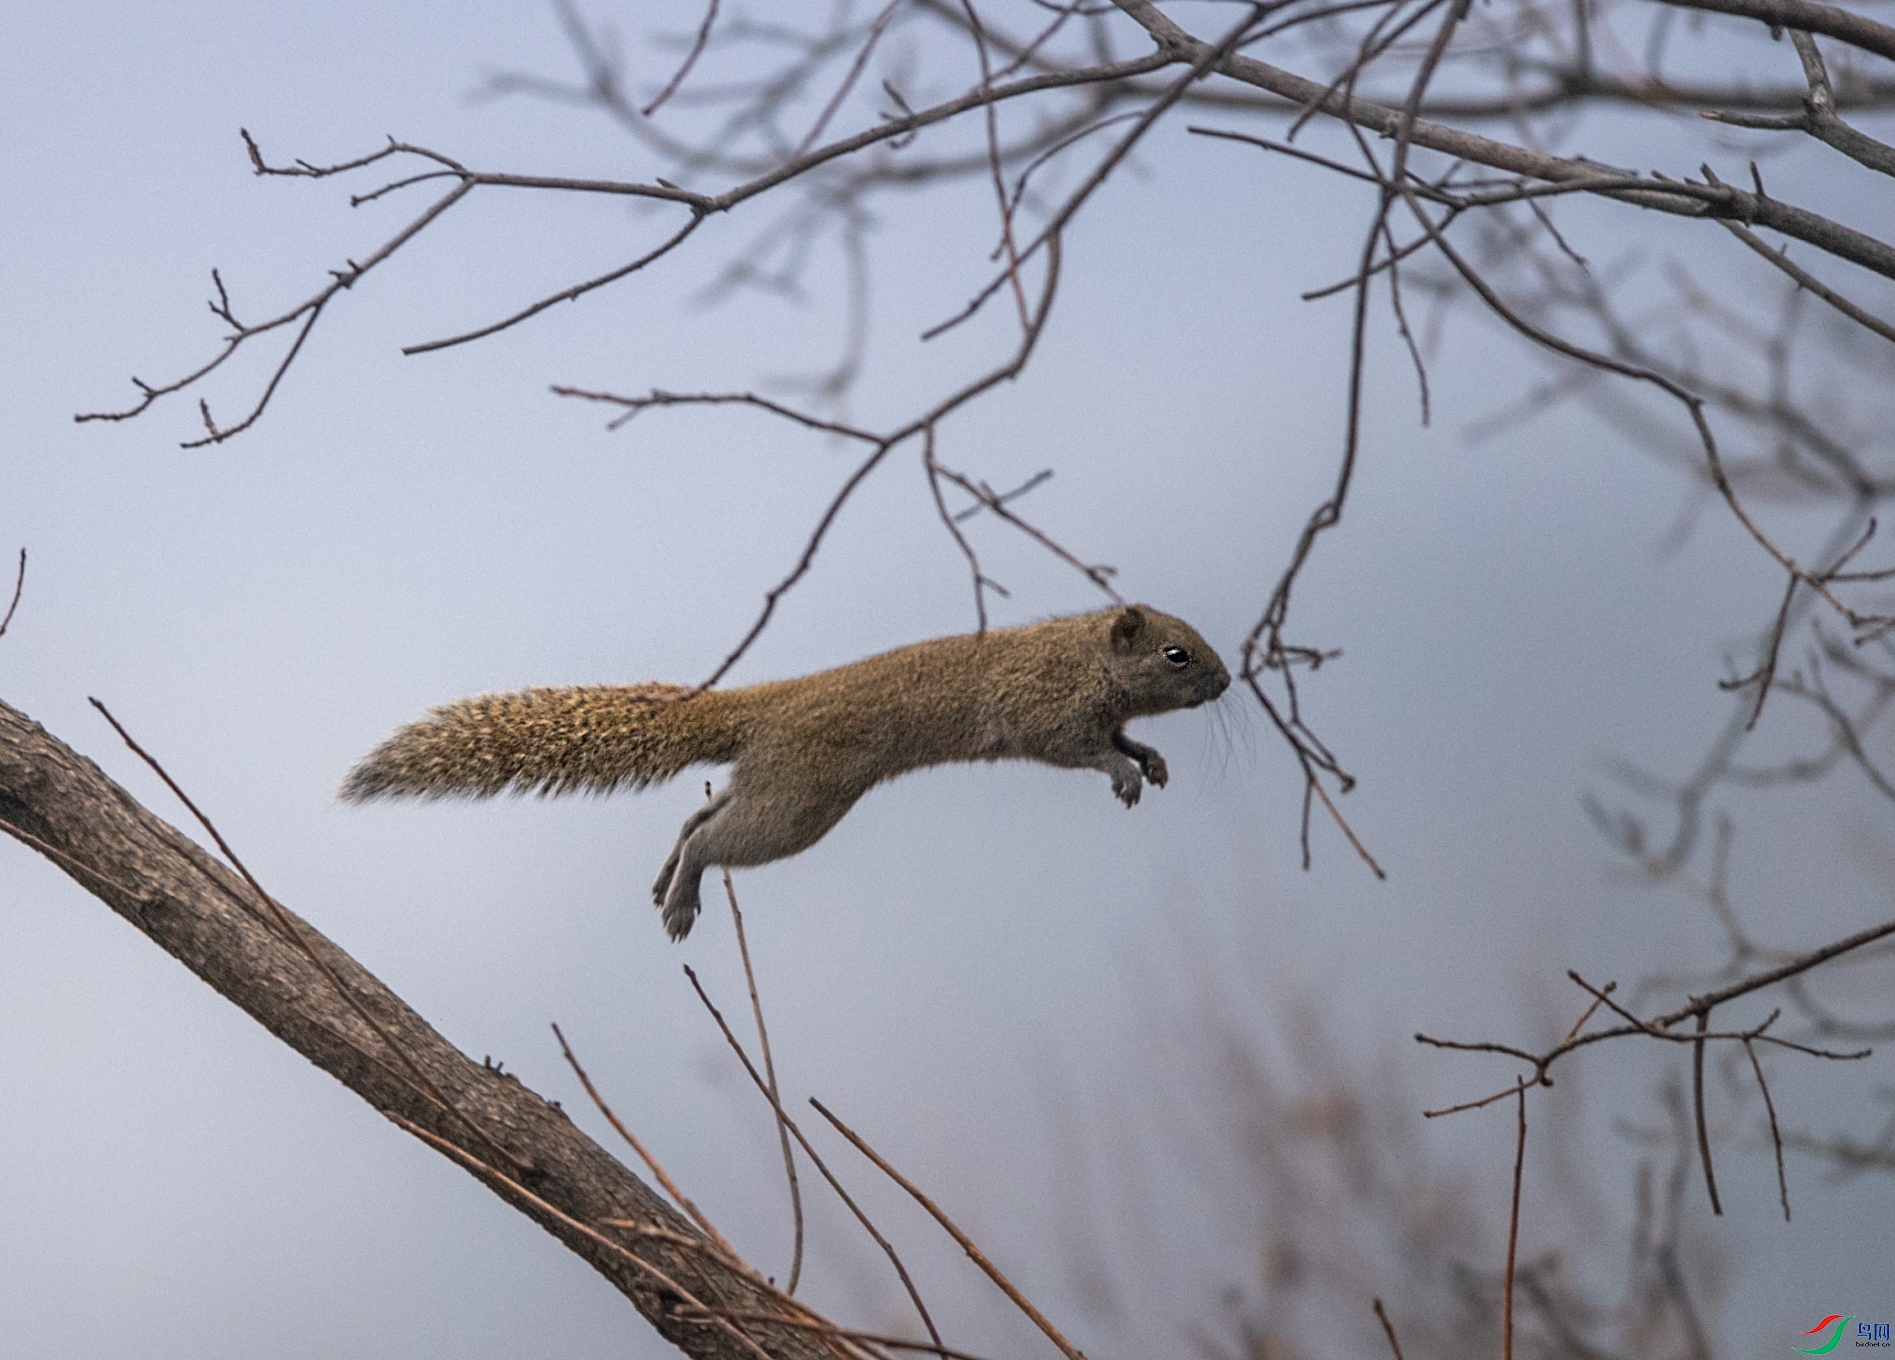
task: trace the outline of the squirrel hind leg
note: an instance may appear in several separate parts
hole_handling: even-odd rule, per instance
[[[654,903],[662,907],[686,842],[697,829],[729,803],[734,792],[727,786],[682,823],[678,836],[661,869],[653,888]]]
[[[674,874],[669,883],[667,892],[661,902],[662,921],[667,934],[674,942],[681,941],[688,935],[701,909],[700,886],[703,867],[688,874]]]
[[[682,940],[688,933],[700,909],[698,886],[702,865],[691,878],[687,889],[679,873],[680,862],[687,843],[698,829],[727,806],[733,797],[733,789],[727,786],[684,822],[651,890],[654,903],[662,912],[667,933],[675,940]],[[676,902],[672,901],[674,887],[680,888]]]
[[[654,889],[667,931],[675,941],[686,937],[700,909],[699,883],[704,873],[712,867],[750,867],[789,857],[809,847],[839,821],[864,790],[850,785],[798,789],[788,797],[771,781],[752,776],[747,785],[740,771],[717,797],[687,820]]]

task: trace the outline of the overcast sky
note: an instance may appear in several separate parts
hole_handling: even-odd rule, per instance
[[[6,193],[0,240],[0,558],[29,549],[25,601],[0,647],[0,693],[180,825],[184,816],[85,703],[99,696],[189,790],[271,890],[377,973],[467,1053],[494,1056],[597,1132],[547,1027],[559,1021],[620,1113],[766,1270],[788,1263],[773,1137],[679,973],[687,961],[733,1006],[741,996],[728,918],[714,906],[682,947],[662,937],[646,889],[701,781],[607,801],[342,808],[332,794],[354,758],[433,702],[519,684],[701,679],[739,638],[838,482],[849,451],[746,412],[652,412],[621,432],[547,387],[737,389],[822,365],[843,333],[831,302],[692,301],[762,218],[715,221],[666,266],[473,347],[403,359],[399,346],[469,327],[627,257],[665,220],[624,206],[489,194],[336,302],[256,430],[200,451],[190,400],[118,426],[71,422],[204,360],[219,331],[203,306],[216,265],[245,317],[281,310],[417,210],[412,200],[348,210],[345,186],[253,178],[237,129],[278,159],[341,160],[397,135],[493,169],[638,177],[664,169],[595,117],[466,95],[495,68],[571,72],[552,13],[530,4],[24,6],[0,23]],[[1681,771],[1726,715],[1716,684],[1781,588],[1759,553],[1713,513],[1680,552],[1659,552],[1690,483],[1573,409],[1473,442],[1466,431],[1544,370],[1489,326],[1457,325],[1433,369],[1434,423],[1419,426],[1412,375],[1381,324],[1361,482],[1299,591],[1297,634],[1345,654],[1307,689],[1317,726],[1363,782],[1344,806],[1390,875],[1378,884],[1319,821],[1313,870],[1298,867],[1298,775],[1259,713],[1241,700],[1141,724],[1173,778],[1127,813],[1097,775],[1020,765],[934,770],[878,790],[806,855],[738,876],[784,1081],[826,1100],[946,1203],[1099,1356],[1162,1348],[1254,1268],[1256,1208],[1178,1164],[1173,1135],[1224,1136],[1173,1090],[1217,1017],[1267,1047],[1292,1013],[1318,1012],[1351,1079],[1398,1086],[1409,1114],[1504,1085],[1503,1064],[1418,1051],[1412,1033],[1533,1040],[1577,1014],[1565,968],[1602,980],[1719,960],[1703,904],[1631,878],[1580,812],[1618,755]],[[0,846],[0,1352],[40,1357],[591,1356],[667,1354],[629,1306],[554,1242],[283,1047],[38,857]],[[1189,619],[1230,659],[1334,466],[1349,308],[1296,298],[1351,271],[1366,196],[1318,170],[1192,139],[1175,126],[1112,182],[1069,240],[1060,308],[1026,377],[943,428],[943,457],[1000,487],[1055,467],[1030,510],[1085,558],[1116,564],[1121,591]],[[974,625],[964,567],[937,523],[914,457],[902,453],[865,488],[731,684],[794,675]],[[1717,1323],[1732,1355],[1831,1312],[1895,1313],[1884,1256],[1895,1185],[1791,1160],[1796,1222],[1780,1223],[1767,1151],[1744,1138],[1727,1155],[1729,1295]],[[1818,794],[1736,802],[1735,902],[1771,942],[1809,947],[1888,916],[1888,810],[1843,777]],[[874,351],[851,411],[868,424],[900,419],[1002,350],[998,325],[929,349],[914,339],[982,280],[991,203],[976,193],[885,204],[875,246]],[[1598,1218],[1548,1211],[1531,1241],[1617,1268],[1634,1156],[1612,1116],[1651,1116],[1661,1065],[1628,1050],[1576,1069]],[[978,520],[1004,625],[1100,605],[1071,570]],[[1499,1208],[1510,1130],[1504,1107],[1415,1135],[1486,1211]],[[825,1210],[812,1266],[816,1302],[876,1323],[900,1319],[873,1263]],[[1875,1126],[1874,1070],[1781,1068],[1782,1094],[1813,1131]],[[891,1231],[933,1272],[970,1346],[1018,1340],[924,1224],[882,1198]],[[1762,290],[1714,228],[1638,218],[1653,257],[1676,251]],[[1144,1310],[1135,1325],[1089,1304],[1080,1262],[1096,1251]],[[227,419],[255,389],[255,366],[209,393]],[[1121,1225],[1148,1201],[1161,1230],[1136,1250]]]

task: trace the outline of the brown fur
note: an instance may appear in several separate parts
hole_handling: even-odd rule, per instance
[[[1061,767],[1100,769],[1129,808],[1138,801],[1141,778],[1162,787],[1168,775],[1159,753],[1124,736],[1126,720],[1198,705],[1223,693],[1230,676],[1216,654],[1188,624],[1143,606],[1130,606],[1016,628],[922,642],[799,679],[703,693],[663,684],[545,688],[462,699],[396,731],[348,776],[341,798],[491,796],[507,790],[548,794],[646,787],[697,763],[734,765],[727,786],[686,822],[653,890],[669,934],[683,939],[699,910],[698,880],[708,867],[757,865],[798,853],[822,837],[873,785],[907,771],[949,762],[1030,759]]]

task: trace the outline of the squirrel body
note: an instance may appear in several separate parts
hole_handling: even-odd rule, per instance
[[[383,797],[490,797],[508,790],[548,795],[647,787],[696,764],[732,764],[727,785],[686,821],[653,889],[668,934],[682,940],[699,913],[699,881],[707,868],[754,866],[799,853],[826,834],[868,789],[903,772],[945,763],[1029,759],[1060,767],[1101,769],[1128,808],[1138,801],[1142,779],[1163,787],[1168,775],[1160,753],[1125,736],[1127,720],[1199,705],[1223,693],[1231,677],[1213,649],[1187,623],[1136,604],[1009,629],[924,641],[805,677],[718,692],[663,684],[542,688],[462,699],[396,731],[350,773],[339,795],[352,803]]]

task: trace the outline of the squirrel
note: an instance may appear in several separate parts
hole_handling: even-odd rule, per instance
[[[532,689],[461,699],[397,730],[350,772],[338,795],[351,803],[386,797],[490,797],[508,790],[548,795],[646,788],[694,764],[732,764],[727,785],[686,820],[652,890],[668,935],[682,941],[700,911],[700,877],[710,867],[754,866],[797,854],[825,835],[872,786],[911,770],[945,763],[1027,758],[1058,767],[1100,769],[1128,808],[1138,803],[1142,779],[1163,788],[1169,775],[1160,752],[1125,736],[1127,720],[1196,706],[1223,694],[1231,677],[1215,651],[1185,622],[1139,604],[1020,627],[924,641],[801,678],[720,691],[655,683]]]

